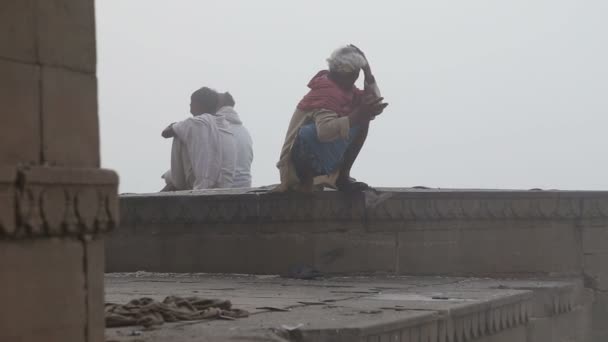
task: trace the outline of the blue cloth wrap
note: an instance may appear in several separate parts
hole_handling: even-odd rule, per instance
[[[310,123],[301,127],[298,133],[293,146],[291,155],[299,177],[310,172],[305,172],[305,170],[311,170],[314,176],[329,175],[338,169],[343,160],[345,153],[352,141],[359,131],[359,127],[355,126],[350,128],[347,139],[339,139],[329,142],[323,142],[319,141],[315,123]]]

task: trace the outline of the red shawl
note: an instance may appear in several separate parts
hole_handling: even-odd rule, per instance
[[[328,77],[329,72],[326,69],[316,74],[309,83],[308,86],[311,89],[298,104],[297,108],[301,110],[307,110],[326,109],[336,112],[340,117],[349,115],[355,109],[356,105],[360,100],[364,92],[355,86],[350,90],[345,90],[341,88]]]

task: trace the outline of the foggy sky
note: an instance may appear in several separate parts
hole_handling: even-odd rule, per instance
[[[120,172],[122,192],[157,192],[164,184],[161,174],[169,168],[171,143],[159,135],[168,124],[189,117],[189,95],[201,85],[232,93],[237,101],[236,108],[254,140],[253,185],[278,184],[279,175],[275,166],[293,109],[307,90],[306,83],[322,67],[334,47],[353,42],[366,52],[381,90],[389,106],[372,124],[367,142],[351,174],[373,186],[424,186],[448,188],[511,188],[608,189],[607,129],[608,125],[608,22],[603,17],[608,11],[608,2],[601,0],[528,0],[310,1],[261,0],[205,1],[187,0],[98,0],[96,10],[102,165]]]

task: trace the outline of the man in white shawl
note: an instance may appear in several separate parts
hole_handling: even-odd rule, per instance
[[[182,121],[169,125],[162,133],[163,138],[173,138],[171,157],[171,169],[163,175],[166,185],[163,191],[192,190],[231,187],[234,173],[236,153],[234,137],[230,131],[228,123],[224,117],[216,115],[220,96],[212,89],[204,87],[191,94],[190,112],[193,116]]]
[[[234,108],[235,104],[234,99],[230,93],[220,94],[220,102],[217,114],[223,116],[229,123],[231,132],[234,136],[236,144],[236,165],[232,187],[237,188],[247,188],[251,187],[251,166],[253,159],[253,146],[252,139],[248,131],[244,126],[238,114]]]

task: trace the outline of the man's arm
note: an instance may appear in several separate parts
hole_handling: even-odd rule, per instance
[[[176,123],[173,123],[171,124],[163,130],[161,134],[163,138],[167,138],[166,139],[175,137],[176,135],[174,130],[173,129],[173,125]]]
[[[373,74],[371,70],[371,67],[368,61],[368,64],[362,69],[364,73],[365,78],[364,79],[364,89],[366,94],[371,94],[378,98],[381,97],[381,94],[374,75]]]
[[[381,113],[388,104],[382,103],[383,97],[371,97],[367,96],[363,101],[354,111],[347,116],[340,117],[334,112],[324,109],[315,111],[312,116],[316,126],[318,139],[322,142],[330,142],[340,138],[345,139],[349,136],[350,127],[358,125],[365,125],[377,115]]]
[[[366,59],[367,63],[362,69],[364,73],[364,89],[365,97],[362,106],[358,109],[364,111],[370,111],[366,113],[370,115],[369,119],[373,120],[375,116],[381,114],[388,104],[382,102],[383,98],[382,97],[374,75],[373,75],[369,61],[365,55],[361,50],[357,48],[360,52]]]
[[[353,44],[350,44],[350,46],[357,50],[362,56],[366,59],[367,63],[362,69],[364,73],[365,78],[364,79],[364,87],[365,93],[373,95],[377,98],[381,97],[381,94],[376,82],[375,76],[373,75],[369,61],[367,57],[363,51],[359,48]]]

